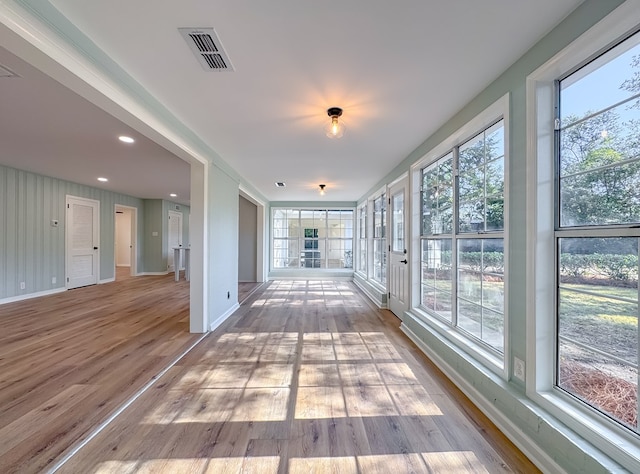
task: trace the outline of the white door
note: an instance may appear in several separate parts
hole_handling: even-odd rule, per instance
[[[176,271],[174,263],[174,249],[177,247],[182,247],[182,213],[170,210],[168,214],[168,268],[169,272]],[[180,268],[176,270],[180,271]]]
[[[390,203],[389,208],[390,231],[389,235],[390,239],[389,264],[389,277],[388,281],[389,291],[389,308],[396,316],[403,318],[403,313],[409,309],[409,267],[408,244],[407,240],[408,226],[406,210],[408,179],[406,178],[392,186],[389,190]]]
[[[99,222],[100,202],[93,200],[67,196],[66,201],[67,205],[66,222],[66,288],[70,289],[99,283]]]

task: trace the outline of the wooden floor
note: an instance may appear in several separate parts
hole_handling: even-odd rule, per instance
[[[189,334],[189,282],[174,282],[173,275],[130,278],[127,269],[119,269],[116,282],[71,290],[63,293],[0,306],[0,473],[42,472],[49,468],[75,444],[120,406],[198,339],[199,335]]]
[[[249,282],[240,282],[238,285],[238,302],[242,303],[258,289],[263,283]]]
[[[422,354],[398,329],[399,321],[389,311],[373,309],[350,282],[277,281],[266,285],[254,293],[221,328],[208,336],[60,469],[60,473],[130,472],[207,473],[380,473],[539,472]],[[75,396],[101,392],[99,385],[73,390],[60,403],[66,403]],[[32,418],[27,426],[43,426]],[[31,471],[36,465],[25,464]]]

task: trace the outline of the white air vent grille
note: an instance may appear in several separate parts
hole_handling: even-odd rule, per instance
[[[18,76],[19,75],[15,73],[8,68],[0,64],[0,78],[20,77]]]
[[[214,29],[212,28],[178,28],[181,34],[204,69],[210,71],[233,71],[233,67]]]

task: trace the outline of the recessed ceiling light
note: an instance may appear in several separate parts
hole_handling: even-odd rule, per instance
[[[118,137],[120,141],[124,142],[129,144],[134,143],[135,140],[132,138],[128,136],[124,136],[124,135]]]
[[[177,197],[177,194],[175,193],[170,193],[169,196],[172,197]]]
[[[98,181],[103,182],[107,182],[108,180],[107,178],[103,177],[98,177],[98,179],[97,177]]]

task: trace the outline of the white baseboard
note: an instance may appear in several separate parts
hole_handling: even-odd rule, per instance
[[[111,277],[113,278],[104,279],[99,281],[98,284],[103,284],[113,282],[115,281],[115,277]]]
[[[240,308],[240,303],[236,303],[224,313],[221,315],[214,321],[210,324],[210,331],[213,331],[218,327],[229,317],[238,309]]]
[[[137,273],[136,277],[137,276],[155,276],[166,275],[174,272],[163,271],[165,272],[143,272]]]
[[[516,425],[479,392],[475,387],[455,370],[408,327],[403,323],[400,328],[420,349],[485,415],[539,468],[544,472],[552,472],[560,474],[567,473],[553,459]]]
[[[65,287],[60,288],[27,294],[16,296],[0,299],[0,305],[15,302],[21,301],[38,297],[50,295],[67,291]]]
[[[379,298],[376,298],[374,294],[370,292],[368,288],[361,284],[358,280],[354,278],[353,282],[368,298],[375,306],[381,309],[387,309],[387,305],[380,302]]]

